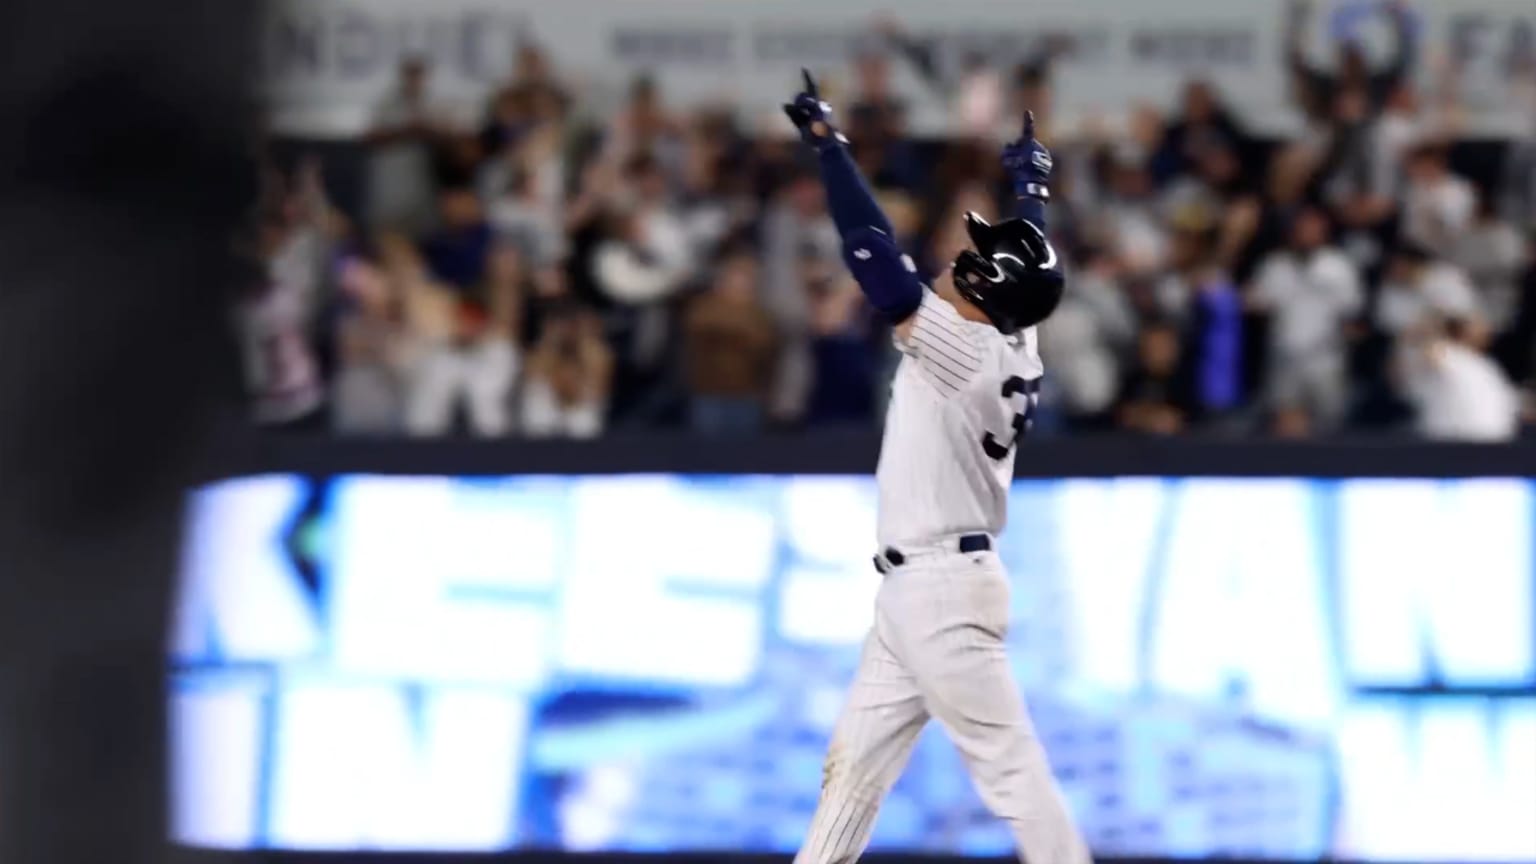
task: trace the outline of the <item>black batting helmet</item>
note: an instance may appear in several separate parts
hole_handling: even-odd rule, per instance
[[[983,311],[999,330],[1009,333],[1040,323],[1052,313],[1062,297],[1065,285],[1065,274],[1054,250],[1039,227],[1024,219],[1011,219],[992,225],[971,211],[965,214],[966,228],[976,249],[962,251],[953,263],[954,284],[959,294]]]

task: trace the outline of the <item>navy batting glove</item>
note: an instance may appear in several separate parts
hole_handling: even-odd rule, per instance
[[[831,120],[832,107],[821,99],[815,82],[808,70],[803,70],[805,89],[792,102],[783,106],[785,113],[796,127],[805,143],[819,151],[838,144],[847,144],[847,139],[833,127]]]
[[[1019,199],[1032,198],[1046,203],[1050,200],[1049,179],[1054,164],[1049,150],[1035,139],[1033,111],[1027,111],[1025,117],[1023,131],[1020,138],[1004,147],[1002,162],[1012,178],[1015,194]]]

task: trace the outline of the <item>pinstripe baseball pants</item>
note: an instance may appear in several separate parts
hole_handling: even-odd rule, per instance
[[[806,841],[795,860],[796,864],[843,864],[855,861],[867,846],[879,806],[904,767],[917,736],[930,718],[936,719],[964,757],[984,805],[1011,826],[1021,858],[1031,864],[1085,864],[1090,861],[1086,847],[1075,828],[1030,721],[1005,653],[1010,589],[994,552],[963,554],[947,551],[915,556],[888,573],[877,594],[875,623],[864,644],[860,665],[834,733],[825,764],[822,794]]]

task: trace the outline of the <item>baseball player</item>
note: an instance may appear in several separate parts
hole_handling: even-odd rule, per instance
[[[807,71],[804,92],[783,108],[817,156],[833,219],[842,238],[845,262],[873,307],[893,322],[895,342],[904,355],[895,373],[878,468],[878,569],[884,576],[856,677],[835,729],[825,765],[822,795],[796,864],[854,862],[867,846],[880,803],[904,767],[916,738],[930,718],[937,720],[962,753],[986,807],[1010,825],[1020,853],[1031,864],[1079,864],[1089,861],[1027,714],[1005,653],[1010,589],[993,546],[1003,525],[1017,439],[1028,429],[1043,370],[1034,326],[1053,311],[1063,292],[1065,276],[1045,234],[1051,154],[1034,139],[1032,114],[1026,117],[1023,136],[1005,149],[1003,161],[1013,176],[1020,217],[992,225],[969,213],[965,222],[975,248],[964,250],[930,291],[919,279],[913,261],[896,246],[891,225],[874,200]]]

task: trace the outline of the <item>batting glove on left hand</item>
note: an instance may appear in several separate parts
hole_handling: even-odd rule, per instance
[[[806,143],[818,151],[840,144],[846,144],[848,139],[834,128],[831,121],[832,107],[820,98],[817,86],[808,70],[802,70],[805,88],[792,103],[783,105],[783,109]]]

